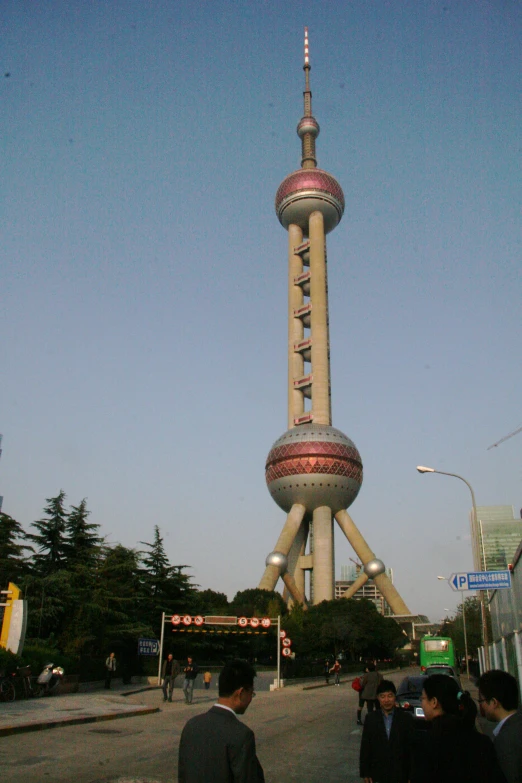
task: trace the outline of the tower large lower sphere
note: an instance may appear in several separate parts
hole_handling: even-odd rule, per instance
[[[273,590],[279,578],[283,578],[287,592],[292,600],[306,604],[306,572],[310,573],[309,598],[314,603],[334,599],[334,546],[333,523],[334,517],[364,565],[363,571],[345,596],[349,597],[368,579],[372,577],[395,614],[410,614],[408,609],[386,575],[384,564],[373,553],[349,516],[346,510],[356,498],[362,483],[362,461],[355,444],[344,434],[332,426],[331,403],[326,237],[339,223],[343,215],[345,202],[341,186],[331,174],[317,167],[315,141],[319,133],[319,125],[313,115],[309,78],[308,35],[305,29],[305,72],[304,115],[296,128],[302,145],[301,168],[287,176],[278,188],[275,201],[276,213],[281,224],[288,232],[288,430],[273,444],[266,461],[266,481],[273,499],[288,515],[274,550],[267,556],[265,572],[259,585],[261,589]]]

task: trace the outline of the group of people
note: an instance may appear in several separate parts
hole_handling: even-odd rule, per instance
[[[176,679],[182,670],[179,663],[170,652],[163,663],[161,672],[162,680],[163,702],[167,701],[172,702],[172,696]],[[183,670],[184,679],[183,684],[183,691],[186,704],[191,704],[193,700],[193,693],[195,681],[199,672],[199,668],[190,655]],[[206,690],[209,690],[212,678],[211,672],[206,670],[203,675],[204,686]]]
[[[360,752],[360,775],[366,783],[522,783],[522,714],[519,710],[518,686],[515,678],[503,671],[493,670],[482,675],[478,681],[480,711],[482,716],[497,723],[493,741],[476,729],[477,707],[468,692],[462,692],[454,679],[446,675],[436,674],[426,678],[422,694],[422,706],[427,724],[426,730],[415,731],[413,716],[396,706],[396,689],[393,682],[381,678],[375,689],[378,708],[374,711],[368,698],[368,713],[364,722]],[[377,677],[365,675],[368,683]],[[360,711],[357,722],[361,722]]]
[[[392,681],[384,679],[370,663],[363,679],[362,701],[369,708],[363,726],[360,753],[360,775],[366,783],[522,783],[522,714],[519,710],[518,686],[515,678],[505,672],[494,670],[483,674],[478,681],[480,715],[496,723],[493,742],[476,728],[477,708],[469,693],[460,691],[456,681],[447,675],[436,674],[426,678],[422,695],[422,705],[427,725],[426,730],[415,730],[413,716],[396,705],[396,688]],[[219,675],[217,703],[207,712],[189,719],[182,732],[179,746],[178,783],[264,783],[264,773],[257,757],[254,732],[236,717],[245,713],[255,695],[253,667],[245,661],[237,660],[226,664]],[[362,705],[357,716],[361,723]]]

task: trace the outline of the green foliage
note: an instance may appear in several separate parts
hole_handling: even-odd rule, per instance
[[[18,584],[27,571],[28,567],[24,555],[24,551],[32,551],[31,547],[22,543],[26,535],[22,527],[18,522],[8,515],[0,512],[0,584],[4,590],[10,581]]]
[[[223,593],[215,591],[211,589],[206,589],[197,593],[197,607],[196,611],[200,614],[205,615],[226,615],[230,614],[230,608],[227,596]]]
[[[0,672],[4,672],[8,676],[15,672],[16,672],[17,667],[22,665],[22,662],[19,656],[16,655],[10,651],[0,647]]]
[[[33,676],[37,676],[42,670],[45,665],[51,662],[64,668],[66,674],[78,674],[78,659],[65,655],[53,645],[46,645],[35,642],[25,644],[21,658],[21,665],[29,665]]]
[[[372,602],[365,600],[356,601],[335,600],[324,602],[305,611],[301,606],[294,606],[282,624],[293,642],[292,647],[299,656],[313,658],[324,656],[337,656],[342,650],[347,658],[355,661],[362,657],[391,657],[399,646],[403,646],[404,638],[400,629],[395,620],[381,616]]]
[[[67,516],[65,526],[67,537],[64,543],[65,559],[65,568],[69,570],[76,570],[84,573],[95,565],[100,555],[102,540],[98,535],[99,525],[87,522],[90,514],[86,506],[86,499],[83,499],[78,506],[72,506]]]
[[[468,647],[468,654],[473,658],[478,658],[478,649],[482,644],[482,631],[481,608],[480,600],[474,596],[465,599],[464,603],[458,606],[456,615],[453,620],[446,618],[440,632],[440,636],[447,636],[453,639],[456,656],[460,658],[464,657],[465,653],[463,611],[463,606],[465,611],[466,628]]]
[[[65,535],[67,520],[67,514],[64,507],[65,492],[61,489],[57,497],[47,498],[44,512],[47,517],[36,521],[32,524],[39,532],[35,534],[27,534],[27,538],[35,544],[38,550],[33,559],[34,571],[41,576],[46,576],[53,573],[64,565],[66,551]]]
[[[287,607],[280,594],[275,591],[269,591],[255,588],[237,592],[230,605],[230,610],[233,615],[250,617],[255,616],[260,617],[267,616],[274,617],[287,613]]]

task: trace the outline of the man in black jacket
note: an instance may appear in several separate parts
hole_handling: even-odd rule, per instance
[[[219,701],[208,712],[194,717],[188,721],[182,732],[179,749],[178,783],[260,783],[264,783],[264,774],[256,754],[255,736],[252,730],[236,717],[245,713],[254,696],[254,683],[255,671],[247,662],[236,660],[226,664],[219,676]]]
[[[184,669],[184,680],[183,689],[185,697],[185,701],[187,704],[191,704],[193,699],[193,691],[196,678],[199,670],[197,665],[193,660],[193,658],[189,656],[187,659],[187,663]]]
[[[364,724],[360,752],[360,775],[366,783],[405,783],[409,780],[414,722],[411,715],[396,707],[396,689],[393,682],[384,680],[377,686],[377,698],[380,709],[367,714]]]
[[[499,670],[492,670],[485,672],[478,680],[480,713],[489,720],[498,723],[493,731],[494,739],[494,746],[498,762],[508,783],[522,783],[522,713],[519,708],[519,700],[518,685],[515,677],[506,672]]]

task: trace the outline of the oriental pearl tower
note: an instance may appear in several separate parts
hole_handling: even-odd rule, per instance
[[[332,426],[326,240],[326,235],[338,225],[343,215],[345,203],[342,188],[333,176],[317,166],[315,146],[320,127],[313,115],[307,28],[305,28],[304,63],[305,80],[304,115],[297,125],[297,133],[301,140],[301,168],[285,177],[277,191],[274,203],[278,219],[288,233],[288,429],[273,445],[266,460],[266,482],[273,499],[288,515],[274,549],[266,559],[266,568],[259,585],[260,589],[273,590],[279,578],[283,579],[288,600],[304,605],[334,599],[334,518],[361,561],[363,568],[356,580],[343,596],[349,598],[369,579],[373,579],[394,614],[410,615],[410,611],[386,574],[384,563],[375,556],[346,510],[356,498],[362,483],[363,468],[360,454],[351,439]],[[310,573],[307,597],[305,572]]]

